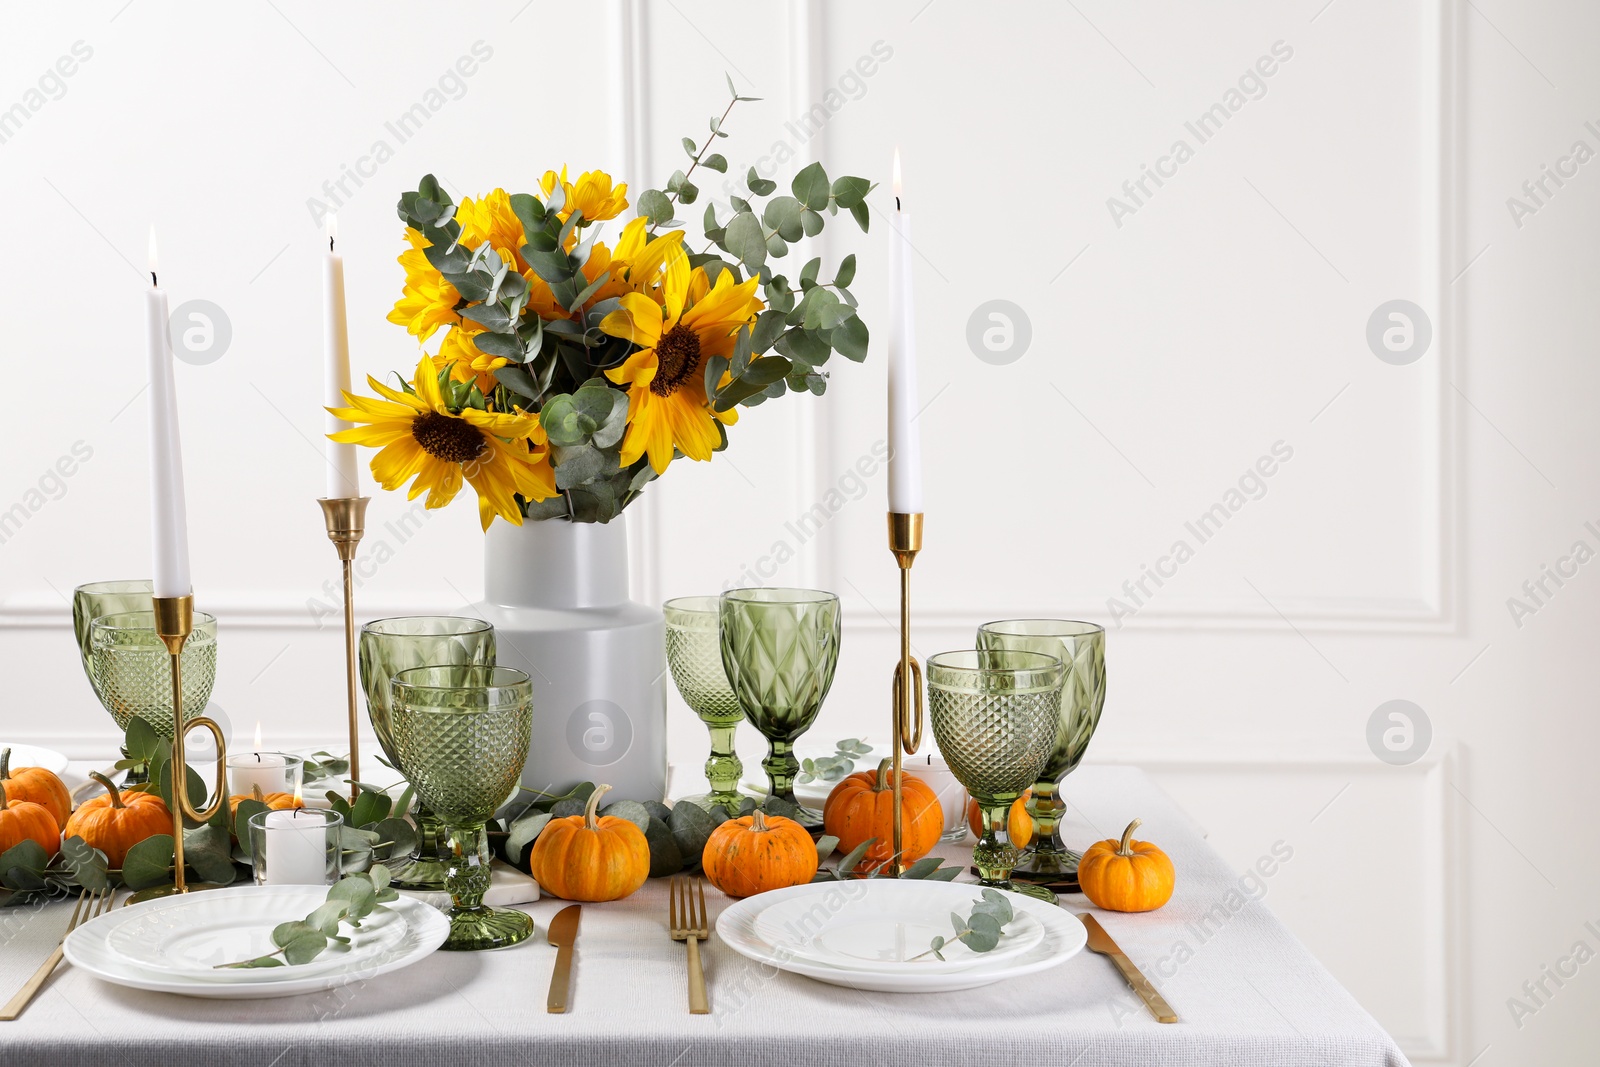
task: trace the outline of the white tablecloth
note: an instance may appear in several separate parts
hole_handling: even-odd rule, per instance
[[[1052,971],[978,990],[930,995],[897,995],[853,991],[771,971],[740,957],[713,938],[703,950],[713,1014],[688,1015],[684,948],[666,937],[666,885],[656,880],[625,901],[584,907],[569,1013],[548,1015],[543,1006],[555,952],[544,943],[545,922],[564,904],[551,898],[525,907],[540,926],[533,941],[495,953],[437,953],[410,969],[329,993],[255,1002],[211,1001],[116,988],[64,965],[18,1022],[0,1023],[0,1067],[150,1065],[447,1067],[501,1064],[799,1067],[828,1064],[903,1064],[930,1067],[1032,1063],[1061,1067],[1184,1065],[1188,1067],[1396,1067],[1407,1063],[1393,1041],[1250,891],[1256,882],[1227,867],[1169,798],[1132,767],[1084,767],[1068,779],[1068,840],[1079,845],[1119,829],[1136,813],[1145,820],[1138,836],[1161,843],[1177,864],[1178,890],[1165,909],[1142,915],[1099,914],[1108,931],[1157,984],[1183,1021],[1156,1024],[1106,959],[1086,952]],[[0,910],[0,999],[8,997],[46,956],[64,930],[70,907]],[[712,923],[728,900],[708,891]],[[1066,907],[1089,910],[1082,896],[1068,896]],[[971,855],[960,846],[943,846],[947,856]]]

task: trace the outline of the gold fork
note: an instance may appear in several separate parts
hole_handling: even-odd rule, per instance
[[[672,940],[687,941],[689,984],[689,1004],[691,1014],[709,1014],[710,1010],[707,997],[698,943],[708,937],[706,910],[702,882],[697,878],[675,878],[670,882],[669,911],[669,929]]]
[[[107,888],[81,894],[62,939],[47,959],[9,1002],[0,1011],[0,1021],[14,1021],[30,1002],[63,958],[63,947],[66,933],[70,933],[81,924],[109,910],[114,896],[114,890]]]

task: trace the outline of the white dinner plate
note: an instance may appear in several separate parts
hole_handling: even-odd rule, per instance
[[[108,982],[139,989],[202,997],[244,999],[280,997],[329,989],[353,979],[368,979],[409,965],[437,950],[449,934],[449,922],[438,910],[405,896],[365,919],[360,929],[341,928],[352,939],[349,946],[332,945],[308,964],[260,969],[214,969],[213,965],[272,953],[271,930],[281,922],[302,918],[326,899],[326,886],[242,886],[146,901],[112,911],[76,928],[62,945],[69,962]],[[174,935],[147,960],[131,955],[165,930]]]
[[[941,992],[976,988],[1053,968],[1081,951],[1087,942],[1087,931],[1071,912],[1015,893],[1008,898],[1015,913],[1036,919],[1044,929],[1043,937],[1033,948],[1005,960],[983,961],[962,970],[937,970],[910,963],[888,970],[870,970],[841,965],[836,966],[798,957],[788,945],[773,943],[757,932],[757,918],[767,909],[793,900],[803,901],[806,911],[819,906],[828,914],[845,914],[860,893],[876,898],[875,905],[921,915],[934,906],[966,916],[982,890],[973,884],[877,879],[867,881],[814,883],[745,898],[724,909],[716,923],[717,933],[731,949],[755,961],[830,984],[878,992]]]
[[[952,904],[943,894],[876,893],[870,881],[841,887],[841,894],[852,897],[839,908],[807,895],[777,902],[760,910],[754,918],[753,931],[769,945],[785,948],[798,959],[844,969],[892,973],[914,969],[919,972],[947,973],[1021,956],[1044,940],[1045,928],[1036,916],[1014,908],[1014,920],[1006,925],[999,944],[989,952],[977,953],[958,940],[943,948],[944,961],[926,953],[934,936],[953,937]],[[965,917],[982,892],[974,887],[966,892],[955,911]]]
[[[24,767],[40,767],[60,776],[66,769],[69,761],[67,756],[54,750],[31,745],[0,741],[0,749],[11,748],[10,765],[13,769]]]

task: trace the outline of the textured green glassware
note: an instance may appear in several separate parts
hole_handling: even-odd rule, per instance
[[[839,597],[826,591],[786,588],[749,588],[727,591],[720,599],[720,646],[724,670],[745,717],[769,741],[769,755],[762,763],[768,777],[768,795],[797,805],[792,786],[801,766],[793,753],[794,742],[814,723],[833,680],[842,635]],[[799,821],[813,831],[821,826],[821,814],[801,808]]]
[[[720,805],[735,815],[743,800],[737,789],[744,768],[734,748],[736,728],[745,716],[731,687],[722,660],[719,632],[720,599],[711,595],[676,598],[663,604],[667,660],[680,695],[708,728],[712,749],[704,769],[711,788],[705,796],[686,798],[707,805]]]
[[[1075,879],[1080,853],[1065,846],[1058,827],[1066,806],[1059,793],[1062,780],[1078,766],[1100,721],[1106,691],[1105,630],[1095,623],[1068,620],[1026,619],[991,622],[980,626],[976,639],[979,649],[1005,649],[1036,652],[1057,657],[1066,666],[1054,749],[1032,790],[1027,809],[1035,825],[1035,835],[1013,873],[1014,878],[1050,882]]]
[[[479,619],[450,616],[412,616],[376,620],[363,625],[357,647],[360,675],[374,731],[390,763],[399,766],[393,743],[391,721],[392,679],[398,672],[420,666],[493,666],[497,660],[493,625]],[[441,823],[420,799],[412,810],[418,829],[418,845],[411,857],[390,862],[391,875],[397,887],[436,891],[445,888],[446,844]]]
[[[974,650],[939,653],[926,663],[929,718],[938,746],[954,776],[980,805],[984,831],[973,853],[980,884],[1055,902],[1055,895],[1041,886],[1014,883],[1009,876],[1022,852],[999,835],[1005,828],[1009,809],[1024,790],[1037,781],[1052,752],[1056,735],[1064,667],[1056,657],[1027,651]]]
[[[93,619],[107,615],[141,611],[153,611],[153,582],[149,579],[93,582],[78,586],[73,593],[73,625],[84,671],[97,698],[109,712],[110,708],[102,694],[93,668],[90,625]],[[129,785],[147,780],[143,770],[136,768],[128,772],[126,780]]]
[[[490,883],[491,857],[485,823],[517,787],[531,740],[532,686],[526,673],[507,667],[458,665],[417,667],[402,671],[393,678],[390,712],[391,739],[397,766],[415,788],[417,796],[443,823],[449,851],[446,886],[451,898],[451,933],[442,947],[453,951],[502,948],[526,940],[534,930],[532,919],[521,911],[486,907],[481,900]]]
[[[166,647],[156,633],[153,610],[102,615],[90,621],[91,677],[103,705],[123,731],[134,715],[144,719],[161,736],[171,738],[174,726],[170,657]],[[203,714],[212,694],[217,662],[216,617],[199,611],[193,613],[193,630],[184,645],[180,658],[185,722]]]

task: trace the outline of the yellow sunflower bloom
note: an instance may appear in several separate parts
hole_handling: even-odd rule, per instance
[[[477,201],[467,198],[459,204],[455,217],[461,228],[461,243],[474,251],[487,240],[519,272],[526,270],[528,266],[521,256],[521,249],[525,241],[523,226],[512,209],[509,195],[504,189],[497,188]]]
[[[652,468],[660,475],[671,461],[675,447],[690,459],[708,461],[721,439],[716,422],[731,424],[737,420],[737,412],[713,412],[708,400],[702,368],[709,357],[731,355],[738,329],[752,320],[763,304],[755,295],[758,277],[735,285],[730,272],[722,272],[713,288],[702,268],[689,269],[685,254],[669,258],[659,291],[660,303],[640,291],[622,295],[620,308],[602,320],[601,330],[642,346],[619,366],[606,372],[612,381],[629,386],[629,423],[621,450],[621,462],[625,467],[647,453]]]
[[[329,435],[335,441],[379,447],[370,465],[374,477],[385,490],[395,490],[410,481],[409,500],[428,490],[425,506],[431,510],[449,504],[466,480],[478,494],[481,526],[486,530],[496,515],[520,526],[524,518],[514,498],[517,493],[532,501],[547,499],[557,493],[544,435],[536,413],[499,414],[468,408],[454,415],[445,403],[430,356],[421,357],[413,383],[417,395],[389,388],[369,376],[368,384],[382,399],[343,394],[350,407],[328,410],[336,416],[361,425]]]
[[[576,183],[569,182],[567,169],[564,165],[559,175],[553,170],[546,172],[540,183],[543,194],[547,199],[559,183],[563,190],[565,202],[557,213],[564,222],[574,209],[581,210],[584,222],[597,222],[615,218],[628,206],[626,182],[613,186],[610,174],[599,170],[582,173]]]
[[[421,342],[427,340],[442,325],[450,325],[460,320],[454,308],[460,295],[428,261],[423,250],[431,243],[416,229],[407,226],[405,237],[411,247],[397,258],[405,273],[403,294],[387,317],[388,321],[404,327]]]
[[[479,349],[473,339],[484,331],[484,326],[464,319],[460,324],[449,330],[432,361],[436,369],[451,368],[451,376],[455,381],[474,382],[485,396],[494,389],[497,382],[493,372],[509,363],[506,358],[490,356]]]

